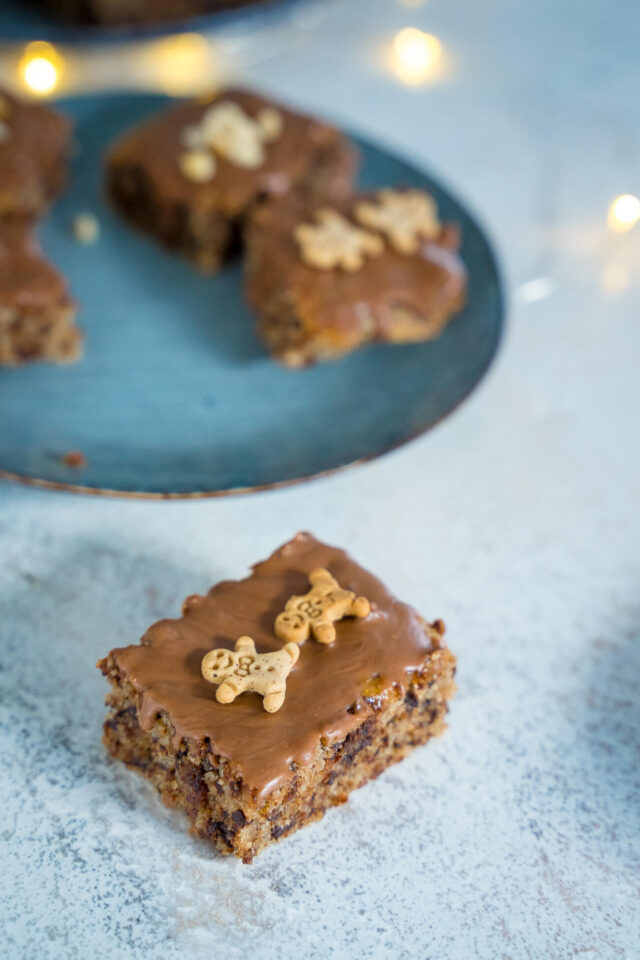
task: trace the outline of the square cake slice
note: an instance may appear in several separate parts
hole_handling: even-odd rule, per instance
[[[421,190],[382,190],[375,194],[357,195],[341,203],[308,207],[297,204],[268,204],[258,211],[247,234],[247,297],[259,317],[257,330],[276,359],[292,368],[342,356],[372,341],[411,343],[435,338],[466,300],[466,271],[458,253],[460,235],[456,224],[440,224],[432,197]]]
[[[214,271],[241,245],[243,225],[254,209],[265,199],[293,194],[316,200],[343,197],[349,192],[356,168],[356,151],[339,131],[311,117],[301,115],[247,90],[227,89],[210,98],[182,103],[171,107],[124,134],[110,151],[107,160],[107,187],[116,206],[133,223],[170,248],[190,258],[201,270]]]
[[[114,650],[97,664],[113,687],[106,700],[110,710],[104,726],[104,742],[112,755],[151,780],[166,804],[183,809],[191,821],[191,832],[207,840],[222,854],[234,854],[247,863],[269,844],[322,817],[329,807],[345,802],[349,794],[443,730],[448,701],[454,692],[455,659],[443,641],[444,626],[439,620],[428,625],[411,607],[395,599],[381,583],[343,552],[302,532],[254,568],[248,579],[218,583],[207,595],[187,598],[181,619],[164,619],[150,628],[139,644]]]
[[[75,361],[81,353],[82,333],[74,324],[76,308],[69,294],[65,278],[43,257],[29,223],[19,221],[0,222],[0,365],[18,365],[36,360],[48,360],[64,363]]]
[[[15,218],[34,218],[42,215],[65,185],[71,134],[71,121],[60,113],[39,103],[23,102],[4,91],[0,91],[0,219]]]

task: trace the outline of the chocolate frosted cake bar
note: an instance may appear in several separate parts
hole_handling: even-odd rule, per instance
[[[65,279],[43,256],[29,225],[23,222],[0,222],[0,365],[18,365],[35,360],[50,360],[63,363],[76,360],[81,352],[82,332],[74,324],[76,308],[69,295]]]
[[[292,204],[267,204],[254,217],[247,235],[247,291],[249,302],[259,316],[258,330],[271,353],[284,365],[297,367],[338,357],[374,340],[405,344],[435,338],[457,310],[463,306],[466,294],[466,271],[457,251],[460,243],[459,229],[453,224],[440,224],[432,197],[420,190],[386,190],[373,194],[355,196],[341,203],[311,207]]]
[[[443,730],[448,701],[454,691],[455,659],[444,643],[442,622],[427,624],[411,607],[396,600],[385,587],[341,550],[320,543],[308,534],[299,534],[256,567],[246,580],[221,582],[206,595],[187,599],[181,619],[160,621],[149,629],[138,645],[114,650],[98,665],[111,684],[103,739],[111,754],[151,780],[167,805],[181,807],[190,819],[192,832],[210,841],[223,854],[234,854],[247,862],[268,845],[323,816],[328,808],[346,801],[349,794]]]
[[[243,226],[257,206],[266,199],[294,194],[316,201],[346,196],[351,186],[356,166],[355,150],[339,131],[313,118],[298,114],[246,90],[228,89],[208,99],[181,103],[164,111],[125,134],[112,148],[107,159],[107,183],[113,202],[128,219],[168,247],[184,254],[204,271],[213,271],[240,247]]]
[[[66,117],[54,110],[41,104],[23,102],[4,91],[0,91],[0,219],[17,218],[33,218],[41,215],[66,183],[67,163],[71,134],[71,123]]]

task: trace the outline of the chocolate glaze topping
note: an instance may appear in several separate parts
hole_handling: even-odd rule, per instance
[[[315,210],[291,204],[287,206],[268,204],[258,213],[255,222],[256,232],[261,231],[267,252],[264,256],[265,267],[249,277],[249,295],[253,306],[258,310],[277,293],[277,286],[283,283],[308,336],[334,331],[341,340],[352,335],[358,340],[365,329],[368,339],[392,339],[397,310],[405,310],[426,322],[462,305],[466,288],[466,270],[457,252],[460,242],[459,230],[452,224],[445,224],[439,236],[422,242],[414,254],[397,253],[387,242],[381,255],[366,257],[362,268],[350,273],[341,269],[325,270],[306,265],[294,237],[295,227],[301,223],[313,223]],[[340,204],[324,204],[341,212],[359,226],[353,214],[354,209],[361,201],[376,198],[374,193],[358,195]]]
[[[4,103],[1,118],[8,128],[8,137],[0,143],[0,200],[18,193],[56,169],[66,151],[71,132],[71,122],[67,117],[39,103],[24,103],[0,89],[0,100]]]
[[[166,201],[204,210],[215,208],[231,218],[244,213],[249,205],[265,196],[282,196],[308,172],[311,161],[322,147],[337,140],[340,135],[335,129],[312,118],[289,111],[276,103],[240,89],[228,89],[206,100],[186,102],[165,110],[124,135],[110,151],[110,162],[119,164],[126,163],[143,168],[154,193]],[[253,118],[265,107],[277,109],[283,119],[282,133],[265,146],[265,162],[256,169],[242,168],[216,153],[216,171],[212,181],[205,183],[196,183],[186,178],[179,167],[179,157],[186,149],[181,138],[185,128],[198,124],[206,110],[215,103],[231,101]]]
[[[0,306],[28,310],[38,310],[65,300],[67,296],[67,287],[64,278],[43,256],[30,226],[21,222],[0,223]]]
[[[244,580],[219,582],[206,597],[189,598],[182,619],[160,621],[149,629],[139,645],[111,651],[121,673],[143,696],[138,719],[145,730],[152,726],[159,711],[167,711],[174,728],[177,747],[182,737],[211,741],[211,750],[227,758],[259,797],[268,794],[292,776],[290,763],[309,764],[321,739],[328,743],[341,740],[374,709],[362,695],[366,683],[379,676],[378,691],[382,698],[396,684],[401,691],[406,685],[408,672],[419,668],[434,646],[415,610],[395,599],[376,578],[356,564],[344,551],[323,544],[303,532],[253,568],[253,574]],[[200,666],[203,655],[214,647],[233,647],[236,638],[246,634],[254,638],[259,652],[277,649],[282,645],[273,634],[273,622],[290,596],[308,590],[308,573],[316,567],[327,567],[343,587],[365,596],[376,606],[366,619],[347,618],[337,623],[337,640],[330,646],[309,639],[301,648],[301,655],[288,677],[285,703],[276,714],[265,713],[259,695],[243,694],[230,704],[219,704],[215,699],[215,688],[201,677]]]

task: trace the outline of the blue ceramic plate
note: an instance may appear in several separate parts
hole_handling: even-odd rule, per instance
[[[39,40],[57,43],[89,43],[143,39],[185,31],[205,32],[240,25],[245,29],[259,28],[269,19],[287,13],[290,6],[304,0],[245,0],[246,5],[209,14],[160,24],[114,27],[103,27],[95,25],[77,25],[69,23],[58,17],[39,0],[0,0],[0,41],[4,43]]]
[[[342,360],[299,371],[288,371],[270,360],[254,332],[254,319],[244,302],[240,263],[212,278],[203,276],[123,223],[101,196],[101,158],[106,145],[123,129],[164,105],[163,97],[135,96],[82,99],[60,105],[74,117],[81,150],[73,165],[70,188],[40,228],[43,248],[69,278],[73,293],[82,306],[79,319],[86,332],[85,358],[74,366],[37,365],[0,369],[0,476],[90,492],[145,496],[230,494],[286,484],[375,457],[426,431],[460,404],[481,379],[496,352],[503,322],[501,289],[494,256],[483,232],[466,210],[433,179],[392,154],[362,141],[361,185],[367,188],[397,184],[426,188],[435,194],[443,218],[460,222],[464,239],[462,253],[469,270],[469,303],[435,342],[415,346],[373,345]],[[71,236],[71,219],[80,211],[96,212],[103,228],[97,245],[80,246]],[[64,466],[60,457],[72,449],[82,451],[88,463],[82,470]]]

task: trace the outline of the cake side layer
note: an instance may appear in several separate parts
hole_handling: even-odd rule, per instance
[[[66,281],[56,268],[42,254],[33,230],[27,221],[0,221],[0,365],[18,365],[35,360],[49,360],[64,363],[77,359],[81,351],[82,333],[74,324],[76,308],[69,294]]]
[[[309,765],[292,764],[289,778],[265,799],[243,780],[230,761],[214,753],[210,743],[183,738],[177,748],[175,731],[165,711],[159,713],[152,728],[145,731],[138,722],[142,696],[120,673],[113,657],[106,658],[99,666],[113,685],[107,701],[111,709],[104,726],[104,741],[111,754],[152,781],[166,805],[183,809],[191,822],[191,832],[208,840],[221,854],[233,854],[247,862],[268,845],[323,816],[328,808],[346,801],[350,792],[378,775],[432,737],[443,733],[447,702],[454,693],[455,656],[444,646],[427,657],[420,671],[412,673],[403,691],[398,686],[389,697],[380,700],[372,688],[369,700],[373,709],[342,739],[331,744],[321,740]]]
[[[71,363],[78,359],[82,351],[82,331],[74,324],[75,306],[68,302],[61,303],[38,311],[21,311],[14,308],[5,308],[0,303],[0,365],[9,366],[17,366],[37,360],[45,360],[61,363]]]

